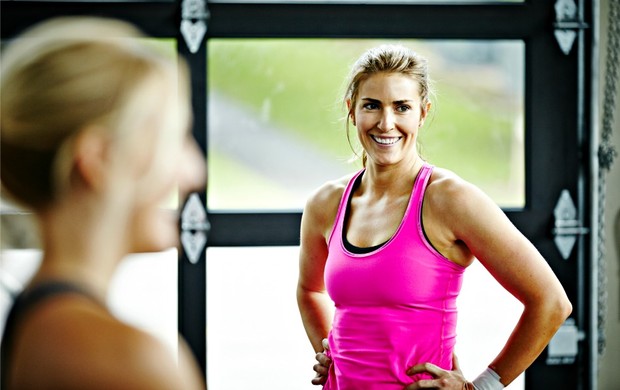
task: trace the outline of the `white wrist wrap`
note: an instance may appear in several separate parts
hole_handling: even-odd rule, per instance
[[[500,381],[500,376],[493,370],[490,368],[488,368],[483,372],[472,382],[476,390],[500,390],[505,388]]]

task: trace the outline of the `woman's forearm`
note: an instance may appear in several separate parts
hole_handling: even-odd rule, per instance
[[[323,351],[322,340],[326,338],[331,328],[332,320],[333,305],[325,292],[320,292],[308,290],[298,285],[297,292],[297,300],[303,324],[309,339],[315,351],[319,352]]]
[[[519,375],[529,367],[544,349],[561,325],[571,312],[572,306],[564,294],[558,294],[558,296],[535,305],[527,305],[519,321],[504,348],[490,366],[501,378],[501,382],[505,386],[512,382]]]

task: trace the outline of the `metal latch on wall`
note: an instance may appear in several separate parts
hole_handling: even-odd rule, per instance
[[[584,332],[578,329],[573,318],[568,318],[552,338],[548,346],[546,364],[549,365],[557,365],[572,364],[575,362],[579,349],[578,342],[586,338]]]
[[[577,6],[573,0],[557,0],[555,4],[556,21],[554,24],[554,34],[559,45],[564,54],[568,55],[571,50],[576,37],[577,37],[577,30],[585,29],[589,27],[588,24],[583,22],[579,14]]]
[[[210,226],[205,209],[197,193],[192,193],[185,204],[181,216],[181,243],[184,251],[187,257],[192,264],[196,264],[207,243],[207,235],[210,229]]]
[[[555,244],[564,260],[568,259],[576,242],[579,235],[584,235],[589,233],[589,229],[581,226],[581,222],[577,219],[577,210],[568,190],[564,189],[561,193],[557,203],[554,209],[554,216],[555,220],[553,232]]]

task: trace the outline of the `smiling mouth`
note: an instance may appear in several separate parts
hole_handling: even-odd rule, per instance
[[[392,145],[396,143],[402,139],[402,137],[379,137],[371,134],[371,138],[376,142],[382,145]]]

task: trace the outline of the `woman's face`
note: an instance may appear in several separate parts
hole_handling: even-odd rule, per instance
[[[418,82],[409,76],[399,73],[376,73],[360,83],[357,100],[351,118],[357,129],[359,139],[368,156],[368,163],[383,166],[390,166],[396,164],[414,163],[417,158],[416,142],[418,131],[424,120],[426,112],[421,112],[421,101]]]
[[[178,201],[180,205],[190,192],[204,190],[206,176],[204,159],[194,139],[188,132],[188,115],[179,112],[177,95],[171,92],[172,97],[163,105],[158,106],[153,113],[153,120],[145,131],[152,136],[142,139],[141,148],[152,148],[153,152],[149,154],[147,166],[137,185],[135,204],[131,227],[130,252],[151,252],[164,250],[178,245],[178,217],[177,204],[170,205],[176,191],[178,195]],[[181,101],[181,107],[189,107],[189,101]]]
[[[188,135],[176,159],[169,159],[170,168],[162,171],[158,182],[150,184],[148,188],[152,191],[144,202],[140,201],[137,205],[133,220],[133,239],[131,245],[131,252],[151,252],[164,250],[179,245],[178,219],[180,210],[176,210],[183,204],[184,199],[193,191],[200,191],[204,189],[205,166],[203,157],[193,138]],[[178,201],[173,202],[178,196]]]

